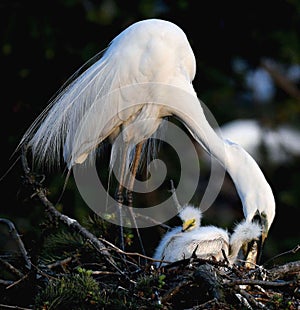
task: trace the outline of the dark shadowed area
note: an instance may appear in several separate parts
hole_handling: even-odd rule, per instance
[[[45,219],[44,208],[38,200],[32,197],[32,188],[24,180],[20,152],[14,153],[25,131],[48,104],[52,98],[74,72],[92,57],[104,49],[114,37],[131,24],[142,19],[159,18],[173,22],[184,30],[196,57],[197,71],[193,84],[199,99],[206,105],[228,137],[240,143],[258,162],[273,190],[276,201],[276,216],[267,238],[262,256],[262,262],[270,260],[270,265],[300,260],[300,251],[294,253],[288,252],[300,244],[299,220],[300,216],[300,7],[300,1],[293,0],[224,2],[214,1],[172,1],[68,0],[34,1],[0,0],[0,57],[2,78],[1,97],[3,119],[1,125],[1,197],[0,217],[12,221],[32,259],[38,261],[40,256],[51,257],[44,245],[55,241],[46,238],[55,232],[54,223],[47,227],[49,219]],[[119,229],[112,224],[100,222],[98,229],[93,214],[82,199],[71,176],[62,195],[67,170],[62,163],[61,168],[51,171],[36,170],[38,180],[45,178],[42,184],[49,190],[48,198],[62,212],[109,241],[118,245]],[[222,189],[214,203],[204,214],[203,223],[227,228],[230,233],[233,227],[243,216],[241,204],[230,177],[226,176]],[[166,163],[168,170],[167,178],[157,190],[151,193],[134,195],[134,206],[148,207],[170,196],[170,179],[177,185],[180,178],[180,165],[176,154],[167,144],[162,144],[158,156]],[[210,170],[201,148],[195,145],[199,153],[201,172],[198,186],[191,203],[198,206],[208,182]],[[147,255],[151,256],[165,230],[158,226],[140,229]],[[5,255],[13,255],[17,250],[16,243],[8,233],[6,224],[0,223],[0,260],[4,260]],[[108,179],[108,169],[110,146],[106,145],[99,158],[99,175],[104,184]],[[134,231],[128,230],[126,234],[126,250],[130,252],[141,251]],[[61,254],[67,244],[81,244],[81,240],[62,235],[57,237],[62,243]],[[25,296],[20,293],[20,306],[32,306],[36,290]],[[165,223],[172,227],[180,224],[176,217]],[[81,270],[78,275],[88,278],[89,274]],[[12,296],[7,296],[7,303],[12,305]],[[290,253],[271,260],[276,256],[285,252]],[[113,196],[116,187],[112,186],[110,190]],[[158,278],[158,283],[162,283],[164,278]],[[3,280],[7,276],[0,273]]]

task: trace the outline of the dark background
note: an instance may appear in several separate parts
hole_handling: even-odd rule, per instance
[[[112,1],[78,0],[28,1],[0,0],[0,7],[0,45],[2,86],[1,91],[2,120],[1,125],[1,188],[1,202],[0,217],[7,218],[14,222],[29,250],[34,249],[41,232],[40,224],[43,220],[43,207],[37,202],[31,200],[22,183],[22,168],[19,160],[13,165],[19,154],[12,155],[27,128],[47,105],[50,99],[73,73],[90,58],[106,47],[113,38],[133,22],[148,18],[162,18],[176,23],[186,33],[196,57],[197,73],[193,84],[198,96],[208,107],[220,125],[239,118],[254,118],[273,128],[281,124],[287,124],[299,128],[300,101],[274,82],[275,94],[268,102],[260,102],[245,85],[245,74],[259,67],[262,59],[268,58],[286,67],[300,63],[300,2],[295,0],[283,1],[174,1]],[[274,191],[277,204],[277,213],[266,244],[264,254],[265,260],[295,247],[299,242],[300,194],[299,157],[295,156],[286,163],[281,164],[264,161],[261,166]],[[242,218],[241,205],[231,181],[228,177],[215,205],[205,213],[205,223],[231,227],[233,223]],[[78,195],[74,184],[71,179],[58,207],[62,212],[82,221],[91,212]],[[55,201],[62,190],[65,174],[48,172],[45,183],[50,189],[50,197]],[[154,228],[143,231],[145,242],[149,242],[146,253],[150,256],[161,234]],[[248,65],[244,72],[235,72],[233,64],[238,58]],[[283,261],[296,259],[299,255],[282,256]],[[201,189],[195,200],[201,199]],[[299,80],[293,83],[299,87]],[[153,237],[154,230],[157,238]]]

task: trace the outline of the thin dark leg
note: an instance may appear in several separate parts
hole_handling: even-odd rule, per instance
[[[124,236],[123,220],[122,207],[124,203],[123,186],[124,182],[124,178],[126,162],[126,158],[127,154],[128,146],[126,146],[123,151],[122,158],[121,166],[120,171],[120,176],[118,189],[116,193],[116,199],[118,206],[119,215],[120,223],[120,246],[123,251],[125,251]]]
[[[134,186],[135,179],[139,165],[141,157],[142,150],[144,142],[141,142],[137,144],[136,148],[133,162],[132,167],[132,171],[131,175],[129,179],[129,183],[127,191],[127,194],[128,204],[131,216],[135,226],[138,238],[140,243],[142,254],[146,255],[145,251],[137,224],[135,218],[134,212],[132,211],[133,201],[132,191]]]

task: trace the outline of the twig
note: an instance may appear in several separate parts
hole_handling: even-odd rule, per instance
[[[199,244],[198,243],[192,253],[191,258],[194,258],[192,259],[197,258],[196,252],[198,248]]]
[[[48,263],[47,268],[51,269],[55,267],[64,265],[72,261],[73,257],[69,257],[62,260],[59,260],[51,264],[49,264]]]
[[[296,261],[294,262],[290,262],[286,264],[279,266],[273,268],[268,270],[268,273],[270,277],[274,280],[279,278],[288,274],[300,272],[300,261]]]
[[[270,297],[270,295],[265,289],[258,285],[255,285],[255,289],[256,288],[263,294],[268,297]]]
[[[36,270],[37,273],[43,276],[48,279],[52,279],[54,280],[58,278],[56,277],[55,277],[43,271],[37,266],[33,264],[32,263],[32,267]]]
[[[242,305],[246,306],[247,309],[251,309],[252,310],[252,308],[249,302],[245,296],[244,296],[240,293],[236,293],[235,295],[241,303]]]
[[[252,278],[252,279],[256,277],[258,275],[260,275],[262,277],[267,272],[266,269],[261,266],[257,265],[256,266],[255,270],[254,268],[249,270],[244,276],[246,276],[248,278]],[[264,276],[263,281],[265,277],[266,276]]]
[[[254,304],[256,308],[261,309],[266,309],[266,306],[261,303],[256,301],[255,297],[254,297],[250,294],[245,291],[245,290],[242,289],[241,288],[240,293],[249,303],[250,300],[250,303]]]
[[[13,274],[19,277],[23,277],[24,275],[24,274],[8,262],[7,262],[0,258],[0,263]]]
[[[294,247],[294,248],[290,250],[279,254],[273,257],[268,260],[263,264],[264,266],[271,262],[272,261],[276,260],[275,259],[285,255],[292,254],[293,254],[297,253],[300,249],[300,244],[298,244],[298,245]]]
[[[119,273],[112,272],[108,271],[92,271],[92,275],[112,275],[119,276]]]
[[[171,299],[184,287],[189,285],[193,283],[194,282],[190,280],[187,280],[180,282],[177,286],[171,289],[162,297],[161,301],[163,304],[170,300]]]
[[[102,238],[99,238],[102,242],[107,244],[108,245],[114,250],[118,253],[127,256],[137,256],[143,258],[147,260],[150,260],[154,262],[161,262],[161,260],[158,260],[154,259],[151,257],[141,254],[137,252],[128,252],[124,251],[116,246],[110,242]]]
[[[34,310],[31,308],[27,308],[15,306],[6,305],[4,304],[0,304],[0,308],[3,309],[10,309],[25,310]]]
[[[213,299],[212,299],[200,305],[198,305],[192,308],[194,310],[204,309],[208,309],[208,306],[213,305],[219,304],[218,300],[215,298]]]
[[[224,283],[229,286],[242,285],[256,285],[274,287],[280,287],[289,285],[294,283],[294,281],[282,281],[278,282],[272,281],[268,281],[249,279],[243,279],[239,280],[233,280],[231,281],[225,280]]]
[[[238,259],[238,262],[243,263],[248,270],[249,270],[249,274],[254,273],[252,272],[256,272],[256,269],[261,267],[259,266],[261,265],[256,264],[255,262],[251,262],[246,260]],[[247,266],[245,265],[248,264]]]
[[[10,220],[2,218],[0,218],[0,223],[6,224],[8,226],[10,235],[11,235],[16,242],[21,253],[24,259],[26,264],[25,265],[30,271],[31,267],[31,261],[25,247],[23,242],[14,225]]]
[[[28,278],[29,274],[24,275],[22,278],[21,278],[16,281],[15,281],[5,288],[8,289],[9,289],[18,284],[24,280]]]
[[[6,280],[0,279],[0,285],[4,285],[7,286],[13,284],[14,282],[10,280]]]
[[[35,188],[35,192],[47,211],[56,218],[58,219],[72,229],[77,232],[86,239],[102,254],[103,254],[106,261],[116,269],[123,275],[123,273],[117,266],[109,252],[107,250],[104,244],[100,241],[91,233],[76,221],[78,220],[72,219],[65,215],[60,213],[48,199],[46,196],[45,191],[40,184],[36,183],[33,175],[30,171],[27,160],[26,155],[26,148],[24,147],[21,157],[22,161],[23,168],[25,173],[25,176],[29,184]]]
[[[227,264],[226,264],[221,261],[217,261],[210,259],[205,259],[197,257],[192,259],[194,263],[195,262],[196,262],[200,264],[205,264],[207,263],[213,266],[220,267],[222,267],[230,269]],[[188,259],[184,259],[173,262],[170,262],[157,260],[155,260],[159,262],[170,263],[167,265],[163,267],[165,268],[172,268],[177,266],[181,266],[188,265],[191,263],[191,258],[186,258]]]
[[[151,218],[148,216],[143,215],[135,211],[135,217],[138,218],[142,218],[158,226],[160,226],[167,230],[169,230],[171,227],[170,226],[155,220],[156,219]]]
[[[289,80],[278,71],[272,63],[265,61],[261,61],[261,65],[270,75],[278,86],[288,94],[288,95],[297,100],[300,100],[300,92],[298,88]]]

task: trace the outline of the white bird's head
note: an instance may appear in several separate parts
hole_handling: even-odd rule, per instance
[[[257,184],[259,185],[253,188],[259,188],[262,192],[256,191],[256,196],[250,194],[243,202],[243,207],[245,211],[246,219],[247,222],[253,221],[258,222],[262,228],[262,232],[261,236],[262,240],[262,244],[263,244],[268,235],[269,230],[273,222],[275,215],[276,205],[274,197],[271,189],[268,183],[266,182],[262,184]]]
[[[182,226],[182,232],[189,231],[199,227],[201,223],[202,213],[200,209],[189,205],[185,205],[181,211],[180,210],[179,216],[183,223]]]

